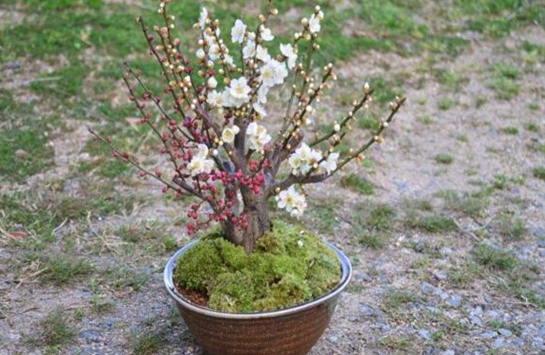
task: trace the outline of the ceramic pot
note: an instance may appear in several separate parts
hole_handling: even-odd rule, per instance
[[[193,241],[175,253],[166,265],[164,273],[164,280],[168,292],[175,302],[189,330],[208,355],[306,355],[322,335],[328,325],[337,303],[340,294],[346,287],[350,281],[352,269],[348,258],[338,249],[331,244],[327,244],[339,257],[342,274],[340,283],[330,292],[315,300],[296,306],[280,310],[267,312],[237,314],[220,312],[196,305],[187,300],[176,290],[173,280],[173,272],[178,258],[199,241]]]

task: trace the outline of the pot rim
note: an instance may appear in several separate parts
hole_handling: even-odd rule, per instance
[[[176,301],[192,311],[206,316],[225,319],[233,319],[244,320],[277,317],[296,313],[301,311],[323,303],[338,296],[347,287],[352,275],[352,267],[349,260],[344,253],[332,244],[328,242],[324,242],[327,246],[335,252],[339,258],[342,270],[342,275],[339,284],[332,290],[328,293],[314,300],[298,305],[280,310],[250,313],[231,313],[212,310],[211,309],[196,305],[188,301],[177,291],[173,281],[173,272],[177,259],[185,252],[197,244],[200,240],[194,240],[189,243],[180,249],[170,258],[165,267],[164,272],[164,282],[167,290],[171,297]]]

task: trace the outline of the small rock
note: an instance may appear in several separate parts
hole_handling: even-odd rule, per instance
[[[451,349],[444,351],[440,354],[443,355],[455,355],[455,354],[454,350],[449,350]]]
[[[484,332],[479,335],[480,338],[485,339],[492,339],[497,337],[498,336],[497,332],[493,331],[489,331],[491,332]]]
[[[540,337],[535,337],[532,342],[532,346],[534,346],[536,348],[542,348],[544,345],[544,339]]]
[[[504,342],[505,342],[504,338],[500,337],[496,339],[495,339],[492,345],[493,348],[500,348],[504,346]]]
[[[524,340],[520,338],[515,338],[510,342],[511,346],[516,347],[518,348],[523,346],[524,344]]]
[[[429,340],[431,339],[431,335],[429,331],[428,330],[422,329],[423,330],[419,330],[418,333],[424,340]]]
[[[539,250],[539,253],[540,257],[545,257],[545,250]]]
[[[426,282],[423,282],[420,288],[421,292],[427,294],[434,292],[435,288],[434,286]]]
[[[452,296],[447,299],[447,303],[451,306],[455,308],[459,308],[461,306],[462,302],[462,298],[459,296]]]
[[[489,318],[493,319],[497,319],[501,316],[500,315],[497,311],[491,310],[486,313],[486,314]]]
[[[91,330],[84,330],[78,333],[80,337],[92,342],[99,342],[102,336],[102,335],[99,331]]]
[[[422,253],[425,249],[426,245],[424,242],[420,241],[419,242],[418,241],[414,247],[414,251],[418,253]]]
[[[506,337],[510,337],[513,334],[511,330],[503,328],[499,329],[498,332],[502,335]]]
[[[328,337],[328,340],[333,343],[337,343],[338,341],[338,337],[336,336],[332,336]]]
[[[544,237],[545,235],[545,228],[541,227],[539,227],[535,229],[534,234],[535,236],[540,237]],[[544,243],[545,243],[545,241],[540,241]],[[544,245],[543,247],[545,247]]]
[[[16,62],[12,62],[7,64],[6,63],[6,68],[12,70],[17,70],[21,68],[21,67],[20,63]]]
[[[442,281],[446,280],[448,276],[447,274],[441,271],[434,271],[432,274],[437,280]]]
[[[355,276],[355,280],[360,280],[366,282],[371,282],[372,280],[372,278],[365,273],[363,272],[356,272]]]
[[[539,330],[538,329],[537,335],[541,337],[545,337],[545,324],[543,324]]]
[[[455,251],[451,248],[449,247],[445,247],[441,249],[440,252],[444,257],[449,257],[447,256],[453,255],[451,254]]]
[[[359,308],[361,312],[368,316],[374,315],[376,313],[374,309],[370,306],[364,303],[360,303]]]
[[[24,159],[25,158],[28,156],[28,152],[22,149],[17,149],[15,152],[15,156],[20,159]]]
[[[475,326],[482,326],[482,321],[478,316],[472,315],[471,314],[469,321],[470,319],[470,323]]]

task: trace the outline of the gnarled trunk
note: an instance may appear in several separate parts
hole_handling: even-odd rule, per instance
[[[265,196],[257,196],[248,191],[243,191],[244,208],[242,214],[248,217],[248,224],[247,228],[241,228],[228,221],[222,223],[222,232],[227,239],[236,245],[243,246],[247,254],[252,252],[257,241],[265,232],[271,229],[271,226],[267,206],[267,201]]]

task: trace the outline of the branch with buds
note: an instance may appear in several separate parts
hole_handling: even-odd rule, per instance
[[[332,63],[316,75],[313,69],[313,57],[320,49],[318,39],[324,14],[318,5],[309,17],[302,20],[300,30],[294,34],[292,41],[273,48],[269,43],[275,38],[267,24],[278,12],[270,0],[267,13],[260,15],[258,27],[251,29],[241,20],[237,20],[228,33],[222,33],[219,20],[214,19],[204,7],[196,24],[198,50],[194,54],[180,48],[181,40],[174,35],[175,19],[168,11],[168,0],[162,0],[158,6],[162,24],[149,29],[142,18],[137,19],[148,45],[150,55],[157,61],[166,84],[162,92],[153,92],[140,74],[125,63],[126,72],[124,79],[129,95],[141,116],[140,124],[147,125],[161,142],[161,152],[174,167],[170,174],[149,171],[133,156],[116,148],[109,137],[103,137],[93,129],[89,129],[94,136],[110,147],[114,157],[134,166],[142,176],[152,177],[164,185],[164,192],[172,191],[178,196],[189,194],[202,201],[191,205],[187,215],[194,222],[188,223],[188,232],[193,233],[213,222],[219,222],[227,239],[251,252],[255,243],[270,227],[267,199],[275,197],[278,207],[298,218],[308,207],[302,185],[323,182],[352,161],[362,159],[365,151],[375,143],[381,143],[383,133],[405,102],[405,98],[397,98],[390,103],[390,112],[364,144],[343,155],[336,150],[352,129],[358,113],[371,103],[373,91],[366,83],[361,98],[355,101],[346,115],[333,123],[331,131],[306,143],[304,131],[310,129],[317,104],[336,78]],[[284,113],[268,112],[269,97],[283,85],[289,85],[289,96]],[[264,124],[264,120],[275,115],[280,127],[276,135],[271,135]],[[210,207],[206,213],[202,208],[206,203]],[[283,179],[278,178],[280,172],[285,172]]]

